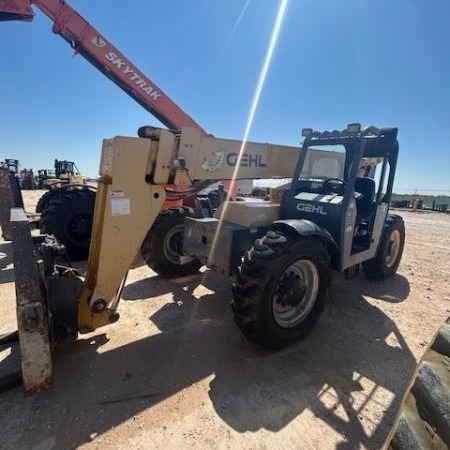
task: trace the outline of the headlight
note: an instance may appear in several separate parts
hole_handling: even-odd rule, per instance
[[[307,138],[311,137],[313,133],[313,129],[311,128],[303,128],[302,131],[302,137]]]
[[[348,124],[347,129],[347,133],[350,135],[355,135],[361,132],[361,124],[359,123],[351,123],[353,124]]]

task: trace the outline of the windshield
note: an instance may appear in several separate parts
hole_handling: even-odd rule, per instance
[[[323,180],[331,178],[344,178],[345,160],[345,148],[340,146],[334,146],[332,151],[319,148],[309,148],[304,164],[299,176],[299,179],[318,179]]]

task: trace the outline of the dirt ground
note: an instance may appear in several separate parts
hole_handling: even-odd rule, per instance
[[[407,238],[404,256],[397,277],[381,282],[371,282],[363,277],[348,282],[338,276],[334,278],[327,307],[314,332],[299,344],[278,353],[266,353],[248,343],[234,325],[230,308],[230,282],[210,270],[192,278],[164,281],[144,265],[131,271],[120,308],[120,321],[55,350],[55,385],[47,392],[25,399],[20,388],[1,394],[0,401],[0,449],[64,450],[77,449],[164,449],[181,448],[206,449],[380,449],[383,445],[416,362],[450,310],[450,214],[399,212],[406,221]],[[0,334],[15,328],[15,307],[11,244],[2,242],[0,246]],[[28,209],[32,211],[40,192],[24,192]],[[15,355],[0,349],[0,360],[11,361]]]

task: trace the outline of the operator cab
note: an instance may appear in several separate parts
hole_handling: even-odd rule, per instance
[[[339,266],[344,269],[367,257],[367,251],[372,252],[376,249],[387,213],[391,197],[398,151],[397,132],[396,128],[380,129],[373,127],[362,130],[360,124],[350,124],[346,130],[320,133],[309,129],[303,130],[304,140],[300,157],[290,187],[282,195],[280,216],[282,220],[300,219],[311,222],[331,237],[339,251]]]
[[[63,160],[63,161],[55,159],[54,165],[55,169],[56,177],[59,178],[63,175],[63,176],[74,175],[78,172],[76,169],[75,163],[71,161],[69,161]]]

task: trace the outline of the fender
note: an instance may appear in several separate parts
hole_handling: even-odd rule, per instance
[[[337,270],[339,266],[339,252],[338,247],[334,239],[328,231],[309,220],[290,219],[274,221],[270,228],[274,231],[278,231],[286,233],[293,232],[301,236],[315,236],[325,243],[331,257],[331,265],[333,269]]]

